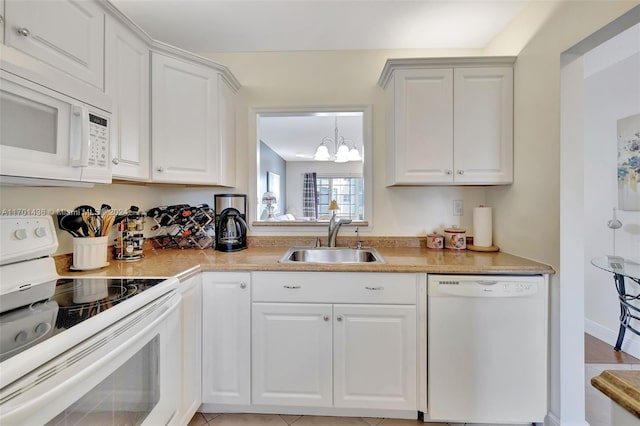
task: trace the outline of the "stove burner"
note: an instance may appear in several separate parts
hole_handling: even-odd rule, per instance
[[[53,299],[59,304],[59,311],[56,323],[56,329],[67,329],[112,307],[148,288],[164,280],[161,279],[134,279],[76,278],[74,279],[60,279],[56,286],[56,291]]]
[[[74,288],[66,290],[60,293],[56,294],[56,301],[73,295],[72,304],[67,305],[59,304],[59,314],[56,323],[56,328],[69,328],[76,324],[96,315],[105,310],[110,308],[134,295],[138,292],[138,288],[135,284],[117,285],[109,285],[105,282],[103,287],[104,293],[95,294],[88,297],[95,297],[95,300],[86,301],[86,298],[80,298],[75,297],[79,291],[78,287],[83,288],[82,284],[75,283]]]

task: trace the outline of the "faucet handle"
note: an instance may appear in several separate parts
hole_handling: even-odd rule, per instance
[[[362,243],[359,237],[359,227],[356,227],[355,231],[357,240],[356,243],[356,247],[357,249],[361,249],[362,247]]]

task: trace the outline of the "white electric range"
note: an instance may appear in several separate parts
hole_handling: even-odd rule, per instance
[[[58,246],[55,228],[51,216],[0,216],[0,424],[106,424],[139,424],[155,425],[176,423],[179,382],[179,312],[180,296],[177,291],[178,279],[163,277],[103,277],[98,270],[95,276],[59,277],[52,257]]]

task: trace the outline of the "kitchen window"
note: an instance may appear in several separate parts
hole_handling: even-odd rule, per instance
[[[317,176],[318,205],[320,217],[332,214],[328,209],[331,200],[336,200],[340,209],[335,213],[338,219],[364,220],[364,186],[362,177],[334,176]]]

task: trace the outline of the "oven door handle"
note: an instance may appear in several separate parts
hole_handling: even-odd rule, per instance
[[[180,295],[173,291],[92,337],[78,346],[28,374],[27,376],[8,386],[0,391],[0,424],[46,423],[87,393],[111,374],[145,345],[155,337],[154,330],[172,315],[178,316],[178,309],[180,305]],[[151,315],[155,317],[132,334],[130,328],[139,327],[141,322]],[[177,318],[167,322],[174,323]]]

